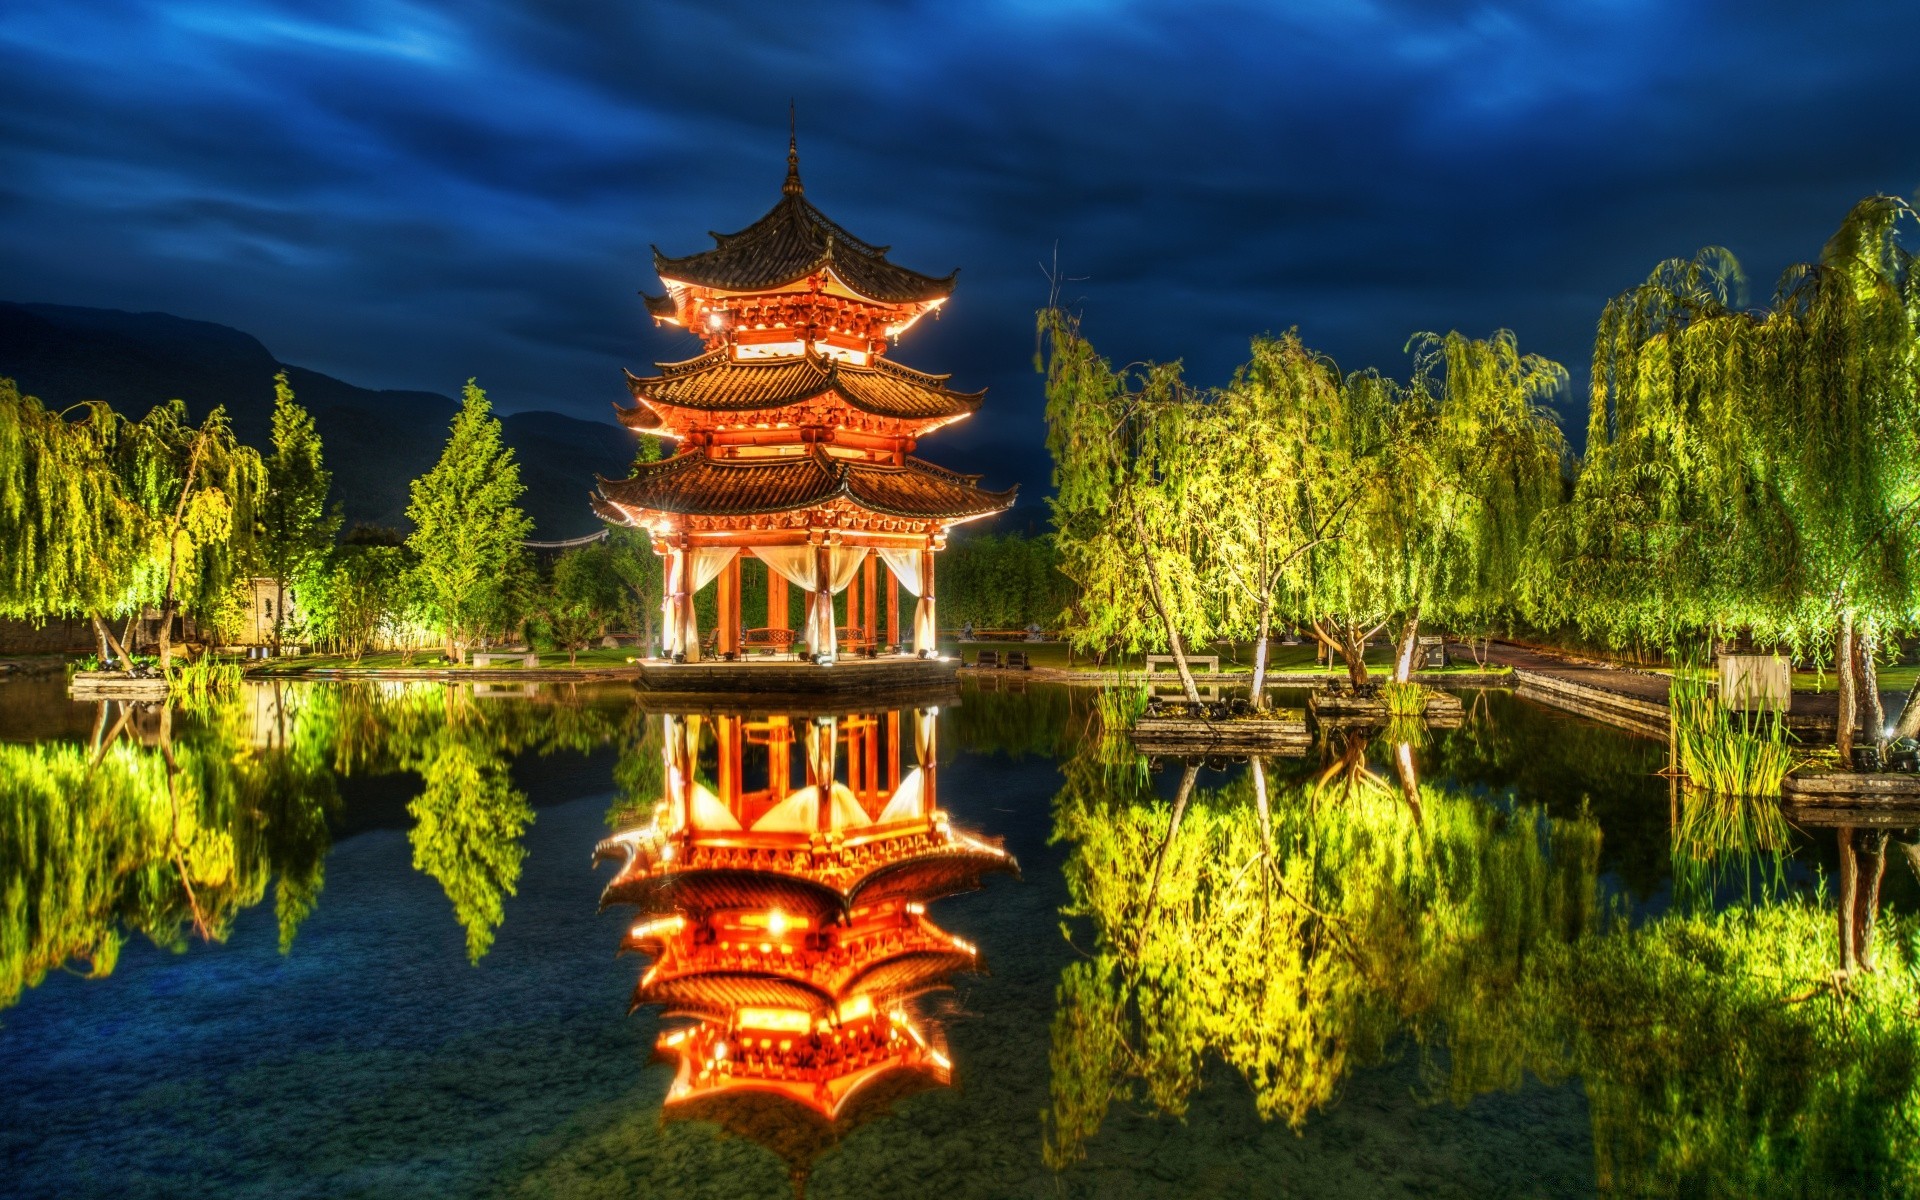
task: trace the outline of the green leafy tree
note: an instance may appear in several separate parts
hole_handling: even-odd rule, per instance
[[[128,499],[112,455],[123,421],[104,404],[82,405],[74,419],[47,410],[36,398],[21,395],[12,380],[0,378],[0,615],[35,620],[66,614],[86,614],[94,624],[102,663],[114,659],[117,642],[103,617],[124,613],[135,603],[130,582],[144,547],[145,514]]]
[[[612,566],[613,551],[605,543],[568,550],[555,560],[540,603],[541,613],[555,644],[568,652],[570,665],[577,660],[577,652],[607,632],[608,623],[626,606],[627,593]]]
[[[257,506],[265,485],[265,470],[257,452],[236,442],[224,408],[215,407],[197,427],[190,422],[184,402],[176,400],[157,406],[138,422],[120,424],[112,454],[124,494],[143,515],[144,547],[128,581],[134,615],[142,605],[151,605],[159,612],[158,652],[163,670],[171,674],[170,648],[174,616],[181,612],[206,620],[228,604],[252,555]]]
[[[512,450],[502,444],[500,426],[483,391],[470,379],[441,459],[429,473],[413,482],[408,515],[416,527],[407,542],[418,558],[414,571],[429,614],[442,631],[448,657],[463,662],[466,648],[487,630],[505,624],[518,585],[525,573],[525,553],[521,544],[533,527],[517,503],[524,490]]]
[[[321,442],[310,415],[297,401],[284,370],[275,376],[275,402],[272,426],[272,453],[266,460],[266,489],[259,506],[259,561],[276,585],[272,641],[277,649],[284,635],[289,587],[296,582],[305,583],[320,569],[342,521],[337,510],[330,514],[325,507],[332,475],[324,466]]]
[[[1094,652],[1162,645],[1171,651],[1188,702],[1197,706],[1200,699],[1187,660],[1187,644],[1211,636],[1210,609],[1203,599],[1198,561],[1205,517],[1193,486],[1197,400],[1181,380],[1178,363],[1114,370],[1081,334],[1077,320],[1054,308],[1039,314],[1055,494],[1050,501],[1062,571],[1077,585],[1079,596],[1066,628],[1071,643]]]
[[[1769,309],[1757,312],[1738,307],[1739,266],[1727,251],[1711,247],[1688,261],[1672,260],[1606,307],[1596,342],[1587,459],[1568,509],[1543,525],[1532,600],[1538,620],[1571,624],[1614,645],[1646,637],[1670,645],[1683,638],[1747,627],[1763,640],[1809,649],[1826,644],[1841,675],[1841,741],[1851,742],[1855,704],[1875,713],[1872,646],[1911,622],[1916,603],[1910,548],[1920,527],[1920,283],[1899,237],[1914,215],[1904,201],[1882,195],[1857,204],[1815,262],[1788,269]]]
[[[1342,379],[1333,363],[1305,347],[1294,330],[1280,336],[1254,339],[1251,359],[1209,406],[1204,416],[1204,451],[1196,456],[1196,487],[1206,514],[1205,583],[1219,609],[1218,628],[1223,635],[1254,642],[1254,666],[1251,693],[1256,705],[1266,707],[1265,681],[1270,634],[1289,597],[1298,593],[1306,581],[1307,554],[1325,542],[1345,535],[1364,496],[1368,479],[1337,455],[1338,443],[1325,434],[1342,409]]]
[[[1422,616],[1429,614],[1468,628],[1482,628],[1513,606],[1534,520],[1560,500],[1566,452],[1564,437],[1548,403],[1566,384],[1565,368],[1540,356],[1520,354],[1513,333],[1501,329],[1488,339],[1471,339],[1457,332],[1417,334],[1409,343],[1415,354],[1414,382],[1399,415],[1402,428],[1388,472],[1384,532],[1397,549],[1387,559],[1397,578],[1400,631],[1393,678],[1406,683],[1412,672]]]

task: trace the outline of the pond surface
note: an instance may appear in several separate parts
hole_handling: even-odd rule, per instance
[[[542,686],[509,696],[444,685],[281,684],[168,711],[70,703],[57,686],[18,682],[0,685],[0,1187],[7,1196],[1418,1196],[1901,1195],[1920,1193],[1920,1016],[1905,832],[1792,828],[1771,804],[1690,797],[1659,775],[1666,748],[1495,693],[1471,694],[1461,726],[1330,732],[1305,759],[1152,765],[1102,734],[1090,689],[967,690],[876,711],[808,706],[650,713],[626,687]]]

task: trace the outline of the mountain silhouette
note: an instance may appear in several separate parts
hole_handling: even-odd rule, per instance
[[[22,390],[59,409],[87,400],[103,400],[136,419],[166,399],[182,398],[196,421],[216,405],[225,405],[239,439],[268,453],[276,372],[286,370],[298,401],[311,412],[323,442],[326,466],[333,472],[333,498],[343,506],[348,524],[363,523],[405,528],[410,483],[437,462],[459,403],[450,396],[422,391],[364,389],[315,371],[279,362],[259,340],[235,328],[164,314],[31,303],[0,302],[0,376],[13,378]],[[633,436],[619,426],[535,410],[502,416],[503,438],[514,449],[527,490],[521,502],[542,539],[572,538],[601,528],[586,504],[594,473],[622,478],[634,457]]]

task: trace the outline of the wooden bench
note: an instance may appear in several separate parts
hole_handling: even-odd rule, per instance
[[[1032,668],[1027,651],[1009,651],[1003,664],[1007,669],[1024,670],[1031,670]]]
[[[980,650],[973,665],[979,668],[999,668],[1001,664],[998,650]]]
[[[538,653],[530,650],[505,650],[497,651],[469,652],[468,658],[470,666],[477,668],[486,668],[498,660],[512,661],[517,659],[523,667],[530,668],[539,667]]]
[[[742,642],[742,653],[757,649],[763,650],[767,655],[780,654],[792,655],[797,639],[796,631],[789,628],[762,627],[745,630]]]
[[[1197,689],[1204,700],[1219,701],[1224,683],[1219,667],[1220,659],[1219,655],[1188,655],[1187,662],[1189,670],[1195,677]],[[1146,655],[1145,663],[1149,695],[1156,695],[1161,688],[1179,689],[1178,666],[1173,655]]]
[[[875,639],[869,638],[862,627],[836,627],[836,641],[838,648],[849,654],[865,654],[872,657],[876,644]]]

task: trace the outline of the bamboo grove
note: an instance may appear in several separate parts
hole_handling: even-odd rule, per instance
[[[1064,629],[1085,650],[1169,648],[1177,657],[1204,640],[1253,641],[1259,671],[1271,632],[1288,628],[1321,642],[1363,683],[1365,639],[1384,633],[1396,642],[1394,677],[1406,679],[1422,624],[1469,636],[1501,625],[1607,644],[1661,646],[1739,632],[1837,665],[1845,696],[1875,706],[1874,659],[1920,617],[1920,582],[1908,563],[1920,515],[1920,286],[1901,240],[1916,224],[1907,201],[1876,195],[1852,209],[1816,259],[1786,270],[1766,307],[1742,307],[1739,264],[1717,247],[1665,264],[1605,306],[1596,330],[1585,457],[1571,456],[1550,404],[1569,382],[1562,366],[1520,350],[1513,335],[1415,334],[1405,382],[1371,369],[1346,374],[1291,333],[1254,339],[1250,359],[1225,386],[1205,390],[1185,382],[1178,363],[1116,366],[1093,350],[1074,316],[1050,308],[1039,319],[1054,472],[1057,556],[1078,591]],[[1920,711],[1909,707],[1902,732],[1915,733]]]

